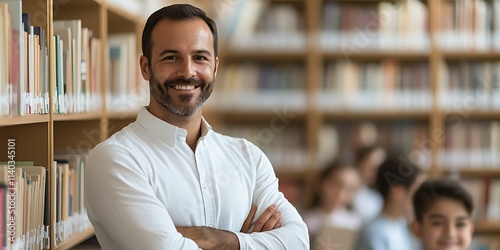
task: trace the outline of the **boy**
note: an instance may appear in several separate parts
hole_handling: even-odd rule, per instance
[[[413,203],[415,214],[415,220],[411,226],[412,232],[421,240],[425,250],[464,250],[469,248],[473,231],[473,224],[471,220],[471,216],[473,209],[473,201],[471,195],[455,181],[447,179],[440,179],[427,181],[420,186],[413,197]]]
[[[423,176],[419,168],[408,161],[399,155],[392,155],[387,157],[378,170],[376,180],[376,187],[382,196],[384,201],[381,213],[373,220],[363,227],[359,234],[356,247],[357,250],[412,250],[412,238],[407,221],[406,216],[408,209],[411,205],[411,198],[414,191],[422,181]]]

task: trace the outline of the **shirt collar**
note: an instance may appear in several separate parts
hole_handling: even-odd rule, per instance
[[[170,146],[174,147],[177,141],[177,138],[182,138],[185,142],[185,138],[187,135],[187,131],[184,129],[173,125],[160,119],[149,112],[146,107],[141,107],[138,113],[137,119],[136,121],[142,126],[148,130]],[[206,136],[212,129],[212,128],[205,119],[206,118],[202,117],[201,126],[201,137]]]

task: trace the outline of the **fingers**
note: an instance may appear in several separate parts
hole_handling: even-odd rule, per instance
[[[246,219],[245,220],[241,229],[240,232],[247,233],[249,230],[251,224],[254,218],[255,214],[257,210],[257,206],[256,205],[252,205],[251,209]]]
[[[261,232],[264,227],[268,222],[270,220],[271,220],[270,225],[271,223],[273,227],[277,220],[276,221],[275,217],[272,217],[275,213],[277,209],[277,206],[275,205],[271,205],[271,206],[267,208],[257,220],[254,227],[252,231],[255,232]]]
[[[278,221],[272,229],[277,229],[281,227],[282,226],[282,222],[283,221],[279,220]]]
[[[276,211],[270,218],[266,223],[262,229],[262,232],[267,231],[269,231],[275,228],[276,224],[280,221],[282,214],[280,211]]]

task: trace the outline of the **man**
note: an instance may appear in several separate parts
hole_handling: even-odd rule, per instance
[[[88,157],[85,178],[85,202],[89,217],[95,229],[96,235],[103,249],[309,249],[309,240],[306,226],[297,211],[278,190],[278,182],[269,161],[257,147],[245,140],[224,136],[214,132],[202,116],[201,106],[211,94],[218,67],[216,25],[203,11],[190,5],[171,5],[155,12],[149,17],[144,29],[142,41],[143,55],[140,60],[141,73],[150,84],[150,106],[141,108],[136,121],[97,146]],[[252,205],[256,206],[257,220],[253,219],[254,211]]]

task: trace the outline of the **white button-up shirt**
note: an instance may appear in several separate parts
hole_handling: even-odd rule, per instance
[[[186,142],[187,131],[169,124],[152,115],[144,106],[138,114],[137,120],[95,147],[88,156],[85,173],[85,203],[89,218],[94,227],[96,235],[103,249],[131,249],[135,250],[164,249],[199,249],[196,243],[177,232],[175,226],[203,226],[235,232],[243,249],[309,249],[309,239],[306,225],[297,211],[278,190],[278,181],[268,159],[257,147],[246,140],[225,136],[213,131],[204,119],[202,123],[202,133],[194,153]],[[257,205],[258,209],[254,221],[272,204],[278,205],[278,210],[282,212],[282,227],[271,231],[248,234],[239,232],[253,204]]]

